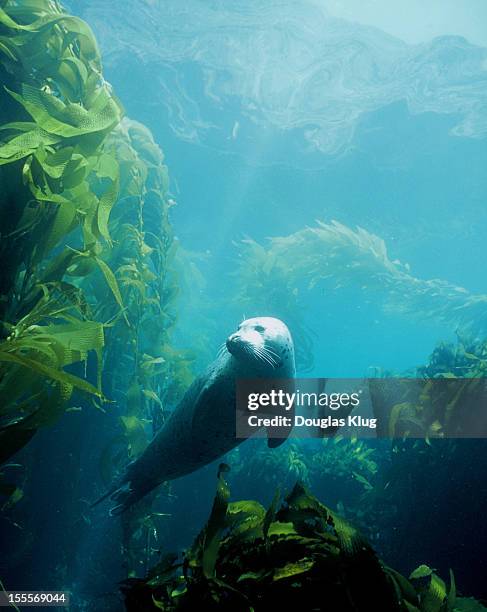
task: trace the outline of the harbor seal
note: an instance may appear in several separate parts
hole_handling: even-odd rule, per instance
[[[224,455],[244,440],[237,438],[235,430],[236,398],[236,380],[241,379],[263,378],[282,379],[293,379],[295,375],[295,362],[293,340],[287,327],[281,320],[271,317],[258,317],[245,320],[239,325],[237,330],[228,337],[217,358],[193,383],[167,421],[139,458],[129,464],[114,486],[93,505],[108,497],[116,503],[109,514],[120,514],[164,481],[172,480],[193,472]],[[267,430],[268,444],[272,447],[278,446],[284,439],[273,439],[271,430]]]

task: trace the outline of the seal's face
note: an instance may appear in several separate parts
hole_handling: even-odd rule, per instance
[[[239,326],[236,332],[230,335],[226,342],[226,349],[238,360],[251,360],[260,365],[265,369],[276,370],[287,364],[291,365],[289,369],[294,369],[294,350],[291,335],[286,325],[278,319],[270,317],[258,317],[245,320]]]

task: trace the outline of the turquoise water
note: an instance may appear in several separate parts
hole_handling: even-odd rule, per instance
[[[345,19],[321,10],[318,2],[209,2],[182,0],[177,4],[154,1],[69,2],[69,7],[91,25],[101,45],[105,74],[130,117],[147,125],[163,150],[171,179],[171,221],[181,249],[179,266],[186,269],[176,333],[180,347],[196,350],[196,367],[202,370],[243,317],[261,315],[286,318],[298,344],[305,335],[307,359],[298,361],[298,375],[353,378],[383,373],[410,374],[426,363],[438,342],[455,342],[458,334],[483,340],[487,331],[484,305],[487,213],[487,50],[446,26],[441,36],[412,43],[362,22],[351,14]],[[487,500],[486,480],[487,448],[482,439],[442,447],[439,441],[430,457],[411,449],[408,460],[391,457],[389,441],[371,442],[380,476],[396,469],[392,494],[369,503],[370,538],[390,565],[407,574],[422,562],[440,570],[445,578],[452,567],[463,592],[485,598],[486,536],[482,518]],[[355,234],[358,226],[384,243],[388,261],[405,274],[400,283],[393,274],[369,286],[370,272],[359,252],[353,274],[341,259],[330,277],[311,287],[307,276],[293,277],[291,302],[266,302],[265,294],[244,303],[236,297],[253,289],[241,283],[242,240],[250,238],[269,248],[269,238],[288,236],[317,224],[339,222]],[[125,574],[120,561],[120,528],[106,517],[106,507],[90,523],[68,527],[80,537],[72,573],[59,578],[59,585],[73,589],[86,609],[111,609],[102,596]],[[215,464],[176,482],[170,496],[160,500],[160,511],[172,515],[163,531],[164,548],[179,550],[190,544],[205,522],[214,495]],[[255,455],[264,449],[262,440],[248,442],[226,459],[241,466],[229,477],[235,498],[258,498],[268,503],[280,477],[288,486],[300,475],[277,465],[275,478],[266,483],[256,478]],[[310,480],[314,493],[332,507],[344,507],[351,517],[362,504],[364,492],[348,473],[337,479],[318,470]],[[76,452],[85,460],[79,491],[88,499],[98,479],[97,455],[110,425],[105,422],[91,441],[82,441]],[[62,562],[62,538],[56,541],[56,514],[44,513],[39,520],[54,566]],[[54,574],[43,566],[40,545],[26,575],[40,586]],[[310,462],[317,451],[311,442],[287,443]],[[38,490],[49,493],[49,470],[40,465]],[[458,314],[476,296],[481,296],[465,317]],[[465,3],[465,21],[476,19]],[[45,442],[40,434],[35,447],[40,453]],[[56,452],[74,452],[68,443]],[[76,433],[77,423],[64,426]]]
[[[218,3],[189,2],[170,9],[167,14],[158,4],[128,4],[125,12],[115,15],[112,4],[90,4],[80,12],[93,26],[106,56],[106,71],[128,113],[150,127],[165,152],[172,179],[171,188],[177,203],[171,218],[182,247],[196,254],[208,285],[206,298],[231,330],[236,316],[229,308],[229,279],[239,254],[235,243],[248,236],[260,242],[271,236],[286,236],[319,221],[336,220],[350,228],[361,227],[384,240],[390,259],[408,264],[415,279],[439,279],[478,295],[486,292],[483,268],[486,190],[484,122],[486,50],[447,30],[443,36],[412,46],[377,29],[321,12],[312,3],[237,3],[231,8]],[[437,340],[450,340],[459,326],[453,318],[442,322],[425,312],[437,302],[435,296],[411,318],[382,313],[381,303],[386,299],[379,293],[361,294],[355,286],[344,292],[325,284],[322,294],[310,291],[303,298],[303,319],[315,334],[315,374],[362,376],[371,365],[402,371],[425,362]],[[335,270],[339,282],[346,283],[346,272]]]
[[[275,303],[266,312],[241,310],[234,300],[241,239],[249,237],[265,245],[268,237],[287,236],[319,221],[337,221],[354,230],[358,226],[384,240],[390,260],[408,264],[411,276],[422,281],[434,279],[465,288],[468,294],[487,294],[485,271],[487,221],[486,74],[487,50],[446,29],[443,36],[412,45],[353,19],[339,20],[306,2],[184,2],[170,8],[157,3],[129,3],[122,17],[112,3],[91,3],[80,11],[96,31],[106,58],[106,71],[130,115],[149,126],[165,153],[171,176],[171,191],[177,204],[171,216],[178,239],[204,277],[206,285],[184,294],[180,325],[181,343],[188,347],[201,335],[209,339],[209,353],[200,359],[203,366],[241,316],[285,315]],[[294,314],[311,336],[312,365],[303,375],[358,377],[379,371],[408,372],[426,362],[438,341],[454,341],[461,328],[448,306],[446,318],[435,315],[436,308],[450,300],[450,294],[430,291],[421,303],[412,303],[409,289],[401,287],[397,301],[388,309],[388,291],[360,289],[368,280],[364,271],[355,283],[347,284],[347,271],[337,267],[334,280],[310,291],[303,282]],[[438,476],[436,462],[429,473],[420,456],[404,466],[394,502],[397,515],[377,543],[404,572],[430,555],[433,567],[452,566],[473,592],[476,579],[463,568],[480,562],[480,550],[467,526],[474,508],[481,508],[487,492],[473,466],[483,458],[484,445],[465,446],[454,461],[464,467],[454,476]],[[174,484],[185,524],[198,526],[206,512],[195,508],[195,499],[211,499],[212,468]],[[325,476],[313,486],[328,503],[358,503],[357,492],[349,480],[331,481]],[[235,496],[270,498],[268,492],[238,473],[232,480]],[[483,324],[478,316],[467,333],[482,336]],[[249,459],[253,442],[239,451]],[[314,454],[302,441],[303,453]],[[195,534],[182,531],[187,542]]]

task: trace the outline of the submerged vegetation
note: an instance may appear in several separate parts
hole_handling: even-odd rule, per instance
[[[79,431],[70,433],[84,444],[106,416],[110,425],[100,457],[100,473],[106,486],[120,468],[140,454],[192,380],[192,355],[176,347],[173,333],[179,314],[177,302],[183,272],[195,286],[189,254],[177,261],[177,244],[169,220],[171,205],[164,155],[146,127],[127,118],[103,74],[96,40],[85,22],[64,12],[56,0],[0,0],[0,198],[0,395],[0,493],[3,524],[21,534],[18,547],[11,546],[9,563],[23,563],[40,531],[32,516],[13,514],[21,505],[34,502],[29,493],[36,456],[20,455],[19,463],[11,458],[31,442],[40,428],[51,428],[76,413],[88,416]],[[228,456],[240,485],[248,490],[255,482],[271,491],[279,484],[293,490],[282,500],[277,496],[267,510],[257,501],[229,502],[229,490],[221,470],[215,502],[208,523],[180,563],[171,555],[159,561],[144,580],[134,577],[153,563],[163,547],[161,523],[169,514],[153,510],[154,494],[123,518],[123,553],[128,581],[123,585],[128,609],[211,609],[262,610],[277,607],[349,609],[379,609],[433,612],[484,610],[476,601],[457,597],[453,575],[447,586],[434,570],[422,565],[407,579],[384,564],[361,534],[340,515],[351,516],[368,536],[378,531],[369,516],[379,517],[383,534],[402,517],[398,502],[423,490],[429,508],[442,483],[452,476],[459,453],[451,441],[448,450],[425,441],[395,440],[385,457],[366,442],[336,438],[317,441],[311,453],[291,440],[275,451],[261,447],[245,456],[240,447]],[[346,285],[387,293],[386,307],[410,314],[420,312],[479,330],[486,329],[485,296],[473,296],[440,280],[420,281],[403,265],[389,258],[383,241],[370,233],[331,222],[281,238],[272,238],[265,247],[247,239],[242,245],[233,302],[249,316],[267,311],[286,320],[295,338],[300,371],[312,368],[312,339],[302,314],[308,292]],[[427,365],[417,371],[426,389],[429,379],[478,379],[486,376],[487,349],[484,343],[460,341],[457,346],[440,345]],[[446,434],[457,405],[429,399],[423,391],[418,400],[393,410],[386,426],[391,436],[405,437],[413,431],[429,436]],[[88,503],[71,482],[81,462],[69,444],[63,504],[63,560],[75,549],[74,526],[91,521],[84,511]],[[340,513],[328,509],[304,487],[331,489],[329,501]],[[417,540],[428,530],[428,516],[417,518]],[[434,483],[420,479],[426,463],[434,465]],[[191,340],[202,353],[209,347],[204,333]],[[194,300],[187,317],[201,305]]]
[[[122,305],[117,281],[101,255],[101,244],[111,242],[108,226],[110,213],[118,192],[118,168],[112,157],[106,154],[103,146],[106,135],[120,122],[122,110],[101,75],[99,54],[91,30],[80,20],[65,14],[54,1],[40,0],[36,2],[3,2],[0,11],[0,77],[5,86],[0,93],[2,112],[0,159],[0,180],[2,191],[0,210],[2,233],[1,247],[0,318],[3,328],[3,339],[0,345],[2,407],[0,417],[0,435],[3,461],[27,442],[39,427],[51,424],[63,413],[75,389],[102,399],[101,376],[105,326],[94,317],[93,305],[80,286],[79,280],[96,268],[100,270],[113,297]],[[66,367],[86,360],[91,352],[98,358],[98,378],[91,383],[78,371],[66,371]]]
[[[484,403],[485,381],[487,373],[487,343],[459,338],[456,345],[441,343],[435,348],[427,365],[417,368],[415,381],[404,379],[393,380],[377,378],[370,381],[371,398],[375,416],[379,419],[378,434],[392,438],[419,437],[429,438],[482,437],[485,433],[485,420],[481,411]]]
[[[384,240],[360,228],[353,230],[333,220],[330,224],[319,222],[317,226],[304,229],[284,237],[273,237],[263,246],[252,240],[246,240],[241,243],[238,276],[241,280],[242,291],[239,299],[245,304],[259,304],[263,296],[272,296],[272,300],[287,311],[299,311],[305,303],[305,296],[314,289],[322,291],[326,288],[337,290],[343,287],[352,286],[359,291],[366,301],[371,299],[373,294],[380,295],[384,309],[412,316],[431,317],[465,328],[471,328],[477,333],[487,333],[487,319],[486,315],[487,295],[470,295],[465,289],[437,279],[421,280],[412,275],[408,266],[389,258]]]
[[[313,489],[319,487],[325,490],[333,491],[334,501],[347,504],[364,492],[372,489],[378,468],[378,450],[366,442],[355,438],[349,439],[338,436],[311,441],[290,440],[275,450],[251,440],[247,444],[256,446],[251,450],[244,450],[238,447],[228,455],[228,460],[232,467],[233,476],[242,490],[251,492],[265,484],[267,488],[273,489],[279,486],[289,488],[297,479]]]
[[[457,597],[454,578],[451,572],[449,586],[428,566],[422,565],[412,572],[408,579],[383,563],[360,532],[347,521],[321,503],[300,484],[296,484],[282,501],[277,493],[268,509],[253,500],[229,502],[230,492],[222,474],[229,468],[221,465],[216,495],[207,524],[181,560],[168,554],[149,572],[146,579],[128,579],[122,586],[127,610],[189,610],[193,609],[254,611],[274,609],[312,610],[323,609],[348,611],[379,610],[414,612],[450,612],[464,610],[484,610],[483,606],[473,600]]]
[[[98,410],[113,412],[116,436],[108,440],[101,459],[102,476],[109,482],[117,468],[142,452],[150,437],[148,431],[156,432],[192,378],[189,355],[173,347],[171,336],[176,319],[177,281],[173,263],[176,246],[169,221],[168,173],[162,152],[145,126],[123,118],[122,108],[102,74],[100,57],[95,38],[85,22],[64,12],[58,2],[50,0],[0,1],[0,101],[2,112],[0,131],[0,206],[2,271],[0,281],[0,393],[0,462],[4,463],[31,440],[39,428],[55,425],[65,412]],[[0,488],[5,513],[22,499],[29,480],[29,465],[23,466],[23,484],[11,482],[19,471],[6,464],[0,475]]]

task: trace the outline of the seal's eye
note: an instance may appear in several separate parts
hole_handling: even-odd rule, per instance
[[[263,332],[265,331],[265,327],[264,327],[260,325],[257,325],[254,327],[255,331],[259,332]]]

